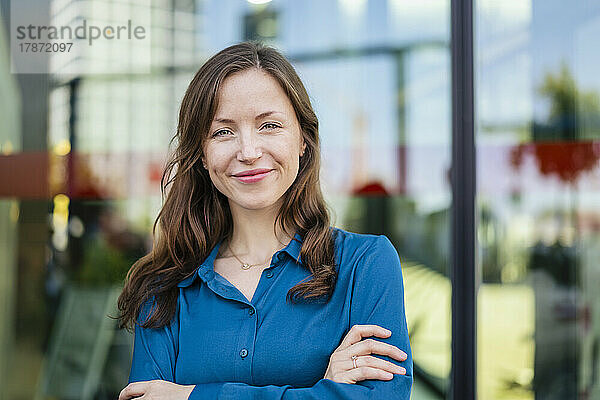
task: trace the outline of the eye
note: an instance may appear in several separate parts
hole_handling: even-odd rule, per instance
[[[267,123],[265,124],[261,127],[268,130],[272,130],[280,128],[280,126],[278,124],[274,123]]]
[[[226,129],[221,129],[213,133],[211,137],[223,136],[228,133],[230,133],[232,132]]]

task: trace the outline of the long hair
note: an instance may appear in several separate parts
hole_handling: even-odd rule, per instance
[[[275,78],[284,90],[292,104],[306,145],[304,155],[300,158],[299,171],[295,181],[285,193],[275,223],[287,233],[298,232],[303,238],[301,253],[302,266],[310,272],[310,279],[300,282],[288,291],[286,300],[294,303],[300,300],[330,299],[337,277],[335,266],[334,246],[329,211],[321,190],[319,177],[320,165],[320,143],[318,133],[318,121],[305,88],[291,64],[276,49],[252,42],[245,42],[224,49],[205,62],[195,75],[186,91],[181,104],[176,135],[177,145],[166,165],[161,180],[161,191],[164,203],[153,226],[153,247],[149,253],[134,263],[127,275],[124,288],[118,299],[119,327],[131,329],[137,323],[142,307],[148,300],[153,299],[152,311],[140,326],[154,329],[168,324],[176,312],[179,282],[192,274],[219,241],[229,237],[233,231],[233,222],[227,199],[213,184],[206,169],[202,168],[203,145],[218,106],[218,91],[223,81],[232,74],[252,68],[260,69]]]

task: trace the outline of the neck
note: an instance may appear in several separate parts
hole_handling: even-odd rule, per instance
[[[294,231],[288,234],[278,227],[274,228],[276,216],[279,209],[277,203],[275,206],[259,210],[253,210],[243,209],[239,207],[230,207],[233,220],[233,231],[232,235],[222,248],[220,252],[224,257],[232,256],[233,253],[247,263],[260,263],[272,256],[277,251],[285,247],[293,237]]]

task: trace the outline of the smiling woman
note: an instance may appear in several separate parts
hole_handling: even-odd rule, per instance
[[[154,226],[160,228],[152,252],[134,263],[119,301],[122,326],[135,328],[134,352],[128,386],[120,393],[121,400],[139,397],[165,399],[357,399],[386,398],[409,399],[412,385],[412,360],[405,317],[402,274],[398,254],[386,236],[354,233],[330,226],[330,216],[319,184],[320,156],[318,122],[305,89],[290,63],[277,50],[252,43],[242,43],[223,50],[204,63],[189,85],[181,105],[177,135],[178,145],[163,175],[162,190],[169,193]]]

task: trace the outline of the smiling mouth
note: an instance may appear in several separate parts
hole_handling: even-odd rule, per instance
[[[234,175],[234,178],[244,183],[252,183],[260,181],[269,175],[273,170],[268,171],[251,175],[237,176]]]

